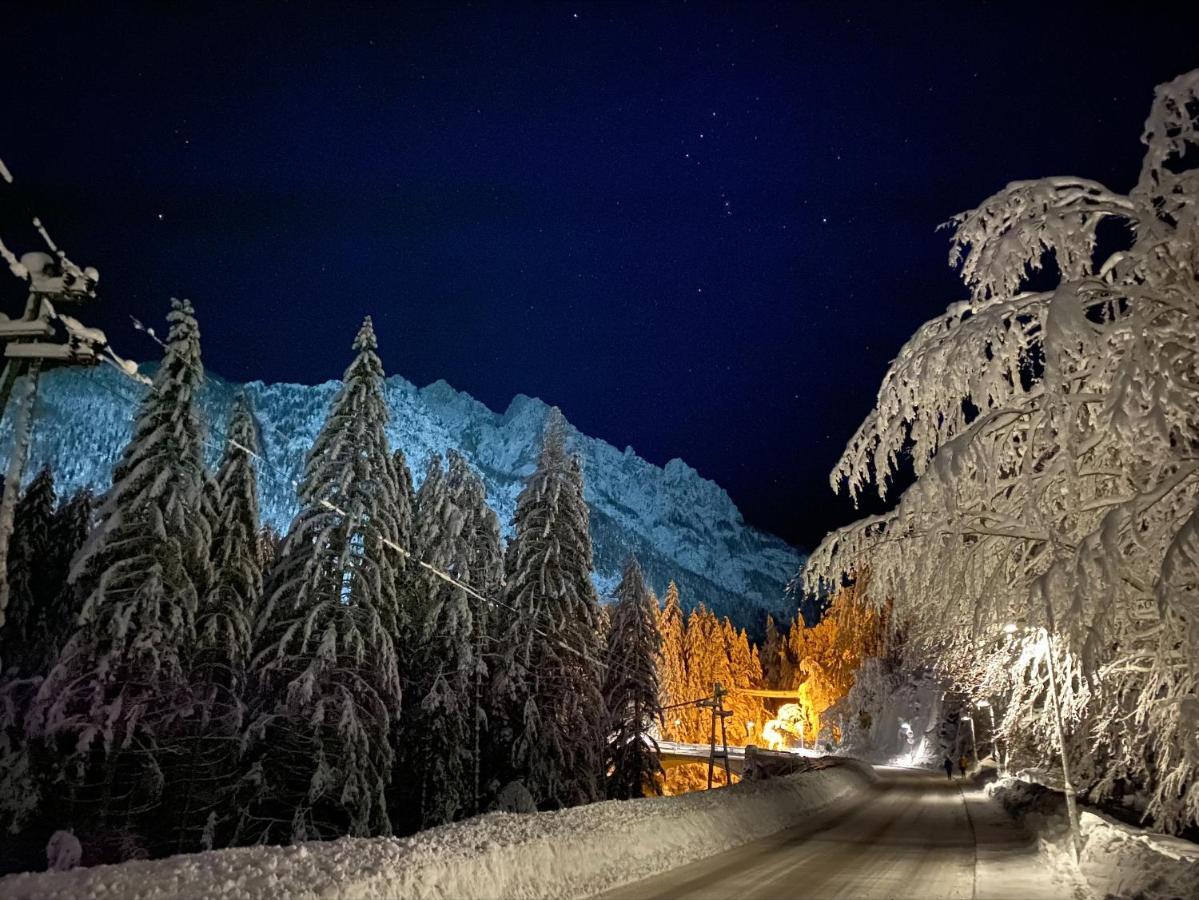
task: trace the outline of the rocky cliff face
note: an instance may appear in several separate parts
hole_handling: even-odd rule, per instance
[[[768,610],[778,615],[784,608],[783,587],[804,561],[798,552],[779,539],[749,527],[725,491],[677,458],[659,467],[603,441],[576,433],[572,442],[583,463],[595,551],[596,582],[603,594],[615,587],[625,556],[636,552],[654,589],[661,592],[673,577],[687,606],[703,603],[757,633]],[[548,408],[541,400],[518,395],[501,415],[442,381],[420,389],[396,375],[385,382],[391,417],[388,433],[392,445],[403,449],[419,485],[428,454],[457,447],[482,474],[501,522],[509,529],[518,491],[534,466],[540,433]],[[61,369],[42,376],[28,476],[44,463],[52,466],[62,493],[87,485],[101,491],[108,486],[112,466],[128,438],[132,414],[142,389],[112,370]],[[338,385],[336,381],[313,386],[254,382],[245,385],[259,419],[266,466],[259,470],[263,520],[284,532],[296,509],[294,481]],[[210,458],[217,459],[229,405],[240,386],[210,375],[200,402],[209,423]],[[0,435],[0,449],[7,458],[8,427]]]

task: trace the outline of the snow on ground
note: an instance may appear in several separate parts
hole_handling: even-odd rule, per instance
[[[868,766],[848,760],[841,764],[765,782],[739,784],[729,789],[664,798],[606,802],[554,812],[523,814],[493,813],[405,838],[345,839],[283,847],[238,848],[61,872],[13,875],[0,880],[0,898],[10,900],[149,900],[273,898],[277,897],[368,900],[406,898],[528,898],[585,896],[711,855],[791,826],[815,812],[873,785],[876,777]]]
[[[1042,786],[1012,778],[1004,778],[987,787],[987,794],[1002,804],[1009,814],[1021,819],[1027,828],[1037,834],[1041,850],[1051,865],[1060,872],[1080,876],[1095,897],[1135,897],[1141,900],[1166,900],[1170,898],[1199,898],[1199,845],[1186,840],[1126,825],[1097,812],[1080,809],[1080,823],[1083,839],[1082,851],[1077,867],[1072,858],[1068,825],[1063,795]]]

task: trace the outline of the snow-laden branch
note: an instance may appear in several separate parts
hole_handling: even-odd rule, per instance
[[[1147,151],[1139,183],[1126,197],[1084,178],[1016,182],[952,221],[950,264],[958,265],[971,296],[928,322],[903,346],[884,377],[873,409],[852,437],[829,479],[856,497],[872,483],[885,497],[888,483],[908,459],[917,477],[888,511],[829,534],[812,555],[804,575],[806,588],[815,592],[870,571],[862,596],[888,608],[913,648],[964,689],[1010,695],[1004,730],[1044,765],[1044,749],[1057,739],[1047,717],[1044,682],[1027,647],[1014,659],[995,642],[1004,624],[1053,629],[1051,653],[1066,676],[1060,703],[1074,731],[1065,750],[1090,772],[1101,758],[1107,774],[1093,778],[1096,791],[1108,790],[1121,777],[1151,793],[1150,812],[1171,827],[1199,818],[1199,665],[1199,280],[1199,167],[1199,74],[1197,70],[1159,88],[1144,134]],[[1131,245],[1101,258],[1097,228],[1108,218],[1124,222]],[[1057,284],[1046,291],[1027,291],[1031,275],[1056,270]]]

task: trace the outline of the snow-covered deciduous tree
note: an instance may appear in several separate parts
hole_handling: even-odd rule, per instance
[[[873,480],[884,495],[889,477],[909,455],[918,477],[889,513],[863,520],[826,538],[806,570],[810,589],[870,566],[869,596],[895,602],[896,621],[910,626],[910,638],[953,677],[975,670],[980,653],[1025,654],[1023,631],[1016,632],[1019,649],[996,649],[1005,622],[1028,628],[1042,657],[1054,652],[1064,676],[1058,706],[1066,711],[1068,749],[1089,746],[1102,758],[1077,760],[1077,770],[1098,773],[1081,787],[1101,796],[1122,781],[1150,794],[1148,814],[1169,829],[1199,820],[1199,593],[1199,284],[1194,276],[1199,264],[1199,70],[1159,87],[1143,136],[1146,152],[1138,183],[1124,196],[1090,180],[1064,177],[1018,182],[954,219],[950,262],[959,266],[970,296],[918,329],[884,376],[875,407],[850,441],[831,479],[857,495]],[[1009,672],[1009,691],[1043,680],[1033,660]],[[1051,701],[1036,708],[1039,716],[1052,715]]]
[[[391,831],[384,797],[392,774],[394,723],[400,711],[401,686],[395,637],[399,629],[396,568],[399,533],[395,464],[383,430],[389,416],[383,394],[383,370],[371,321],[367,317],[354,342],[356,354],[308,457],[298,496],[303,507],[290,528],[268,578],[252,661],[254,707],[246,738],[251,768],[242,783],[239,840],[291,841],[346,835],[379,835]]]
[[[207,475],[201,455],[202,425],[195,412],[194,399],[202,379],[198,328],[190,302],[173,301],[165,355],[137,415],[132,437],[113,473],[113,484],[99,508],[99,524],[72,566],[85,600],[77,624],[39,690],[29,717],[32,736],[65,750],[60,778],[72,801],[88,805],[109,831],[131,827],[134,814],[157,803],[162,786],[161,763],[181,721],[195,712],[185,662],[195,639],[195,619],[199,598],[211,580],[209,549],[211,511],[205,507]]]
[[[661,793],[660,779],[662,772],[655,743],[650,735],[658,713],[659,684],[657,666],[661,643],[658,631],[656,602],[645,584],[641,568],[635,557],[630,557],[616,592],[616,600],[606,646],[602,687],[606,713],[606,792],[609,799],[627,799]]]
[[[504,622],[497,630],[502,656],[496,660],[497,689],[506,698],[507,716],[502,726],[512,740],[509,763],[541,806],[570,805],[592,801],[600,797],[603,705],[600,692],[601,644],[597,628],[598,602],[591,579],[592,557],[588,510],[583,498],[583,479],[579,461],[567,451],[567,425],[556,407],[549,414],[537,465],[517,500],[514,537],[507,550]]]

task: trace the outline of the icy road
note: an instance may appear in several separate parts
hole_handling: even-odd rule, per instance
[[[871,898],[932,900],[936,898],[1019,898],[1025,900],[1074,896],[1072,884],[1055,879],[1039,858],[1034,841],[979,791],[962,788],[960,781],[913,770],[879,768],[879,791],[863,793],[852,805],[832,808],[796,827],[600,895],[605,900],[644,898]]]

